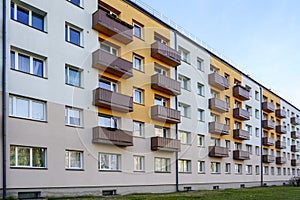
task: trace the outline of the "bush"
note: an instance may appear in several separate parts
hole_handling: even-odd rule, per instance
[[[295,186],[300,186],[300,177],[297,177],[296,176],[292,177],[289,181],[289,184]]]

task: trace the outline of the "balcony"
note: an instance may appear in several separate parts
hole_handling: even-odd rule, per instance
[[[132,69],[132,63],[128,61],[114,55],[106,52],[102,50],[98,49],[93,53],[92,58],[92,64],[93,68],[95,68],[104,72],[106,72],[121,78],[127,79],[133,76]]]
[[[250,119],[249,112],[247,110],[240,108],[234,108],[233,111],[233,117],[238,119],[241,120],[248,120]]]
[[[274,129],[275,125],[275,123],[271,120],[263,120],[262,123],[262,128],[269,129]]]
[[[180,111],[173,109],[158,105],[156,105],[151,107],[151,118],[155,120],[164,122],[173,124],[180,123]]]
[[[294,152],[299,152],[299,147],[298,149],[297,145],[291,145],[291,151]]]
[[[160,42],[154,42],[151,46],[151,56],[169,65],[174,67],[180,65],[181,63],[181,54],[172,48]]]
[[[270,102],[263,102],[262,105],[262,110],[269,113],[274,112],[274,105]]]
[[[273,146],[274,144],[274,139],[272,138],[264,137],[263,139],[262,137],[262,142],[264,146]]]
[[[121,94],[104,89],[100,88],[98,88],[93,91],[94,95],[94,105],[112,110],[123,112],[132,112],[133,110],[133,98],[129,96],[122,94]]]
[[[235,85],[233,88],[233,96],[243,101],[251,99],[250,98],[249,91],[247,89],[240,85]]]
[[[246,151],[240,150],[234,150],[233,153],[233,159],[240,160],[249,160],[250,158],[250,153]]]
[[[93,128],[93,137],[92,142],[96,144],[109,144],[113,145],[126,147],[127,146],[133,146],[133,139],[132,132],[123,130],[110,128],[102,127],[98,126]]]
[[[228,112],[228,106],[227,102],[224,101],[217,98],[213,98],[209,99],[209,109],[213,110],[220,113]]]
[[[300,125],[300,119],[296,117],[291,117],[291,124],[294,125]]]
[[[209,133],[211,133],[219,135],[228,135],[229,133],[229,127],[228,125],[216,122],[209,122]]]
[[[294,139],[299,139],[300,137],[300,133],[296,131],[291,131],[291,137]]]
[[[151,77],[151,88],[152,88],[167,94],[176,96],[180,94],[181,94],[181,89],[180,82],[179,82],[175,80],[165,76],[157,73]]]
[[[115,39],[116,40],[125,44],[127,44],[133,41],[133,36],[132,25],[128,24],[125,22],[116,17],[105,12],[101,10],[97,10],[93,15],[92,20],[92,28],[106,35]]]
[[[243,140],[248,140],[250,139],[250,135],[248,131],[240,129],[234,129],[233,132],[233,138]]]
[[[282,109],[277,109],[275,112],[276,117],[281,118],[286,118],[286,111]]]
[[[286,158],[282,157],[276,157],[276,164],[285,164],[286,162]]]
[[[279,141],[276,141],[275,146],[276,148],[281,149],[285,149],[286,147],[286,142],[281,141],[277,140]]]
[[[276,132],[282,134],[286,134],[287,133],[287,129],[286,126],[281,125],[277,125],[276,128]]]
[[[180,140],[173,139],[169,138],[157,137],[151,137],[151,150],[154,151],[164,151],[175,152],[179,152],[180,150]]]
[[[208,77],[209,84],[221,90],[224,90],[229,89],[229,85],[228,80],[224,77],[220,75],[217,73],[211,73],[213,74],[209,74]]]
[[[215,146],[209,146],[209,156],[212,157],[221,157],[219,158],[225,157],[229,157],[229,149],[225,147]]]
[[[300,166],[300,162],[298,161],[296,160],[298,159],[291,159],[291,166]]]
[[[271,163],[275,161],[275,157],[271,155],[262,155],[262,162],[265,163]]]

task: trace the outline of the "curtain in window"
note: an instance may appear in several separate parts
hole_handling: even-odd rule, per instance
[[[33,74],[39,76],[43,76],[43,61],[35,59],[33,59]]]
[[[43,117],[45,116],[44,111],[44,104],[40,102],[32,102],[32,119],[42,120],[46,119]]]
[[[27,100],[22,99],[18,98],[16,98],[16,116],[19,117],[29,118],[29,101]]]
[[[45,167],[46,165],[45,153],[45,149],[41,148],[33,148],[32,151],[32,166],[35,167]]]
[[[26,55],[19,54],[18,59],[18,69],[21,71],[28,73],[30,73],[30,60],[29,56],[24,56]]]
[[[71,68],[69,68],[69,84],[76,86],[80,86],[80,78],[79,73],[78,71]]]
[[[18,147],[18,166],[30,166],[30,148],[20,147]]]

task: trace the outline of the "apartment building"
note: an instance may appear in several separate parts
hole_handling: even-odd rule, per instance
[[[69,0],[48,2],[32,0],[12,0],[7,3],[6,15],[1,21],[6,23],[6,46],[5,50],[6,98],[7,109],[3,120],[6,125],[5,136],[0,138],[1,147],[6,147],[6,164],[0,167],[3,192],[10,196],[22,197],[125,194],[143,192],[164,192],[182,190],[236,188],[258,186],[264,184],[286,184],[292,176],[300,175],[300,129],[300,110],[230,64],[225,60],[161,19],[144,4],[139,1],[121,0]],[[5,160],[0,154],[1,161]]]

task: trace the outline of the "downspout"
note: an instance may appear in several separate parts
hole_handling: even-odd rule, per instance
[[[2,46],[3,44],[2,53],[3,53],[2,58],[2,143],[3,141],[2,148],[2,153],[3,163],[2,161],[3,167],[3,184],[3,200],[6,200],[6,0],[3,0],[3,22],[2,26],[3,30],[2,35]]]
[[[261,178],[260,183],[261,181],[261,186],[264,186],[263,171],[263,141],[262,143],[263,139],[263,132],[262,123],[263,117],[262,102],[262,89],[260,86],[260,123],[261,133],[260,144],[261,142],[260,147],[261,157],[260,162],[261,162],[260,164],[261,168],[260,172],[261,170]]]
[[[176,170],[176,192],[179,192],[179,176],[178,172],[179,174],[178,165],[178,153],[176,150],[175,154],[176,160],[175,166]],[[177,34],[175,30],[174,32],[174,41],[175,49],[177,52]],[[176,122],[175,129],[176,139],[178,139],[178,125]],[[178,99],[176,95],[175,98],[175,109],[178,110]],[[177,82],[177,65],[175,68],[175,79]]]

